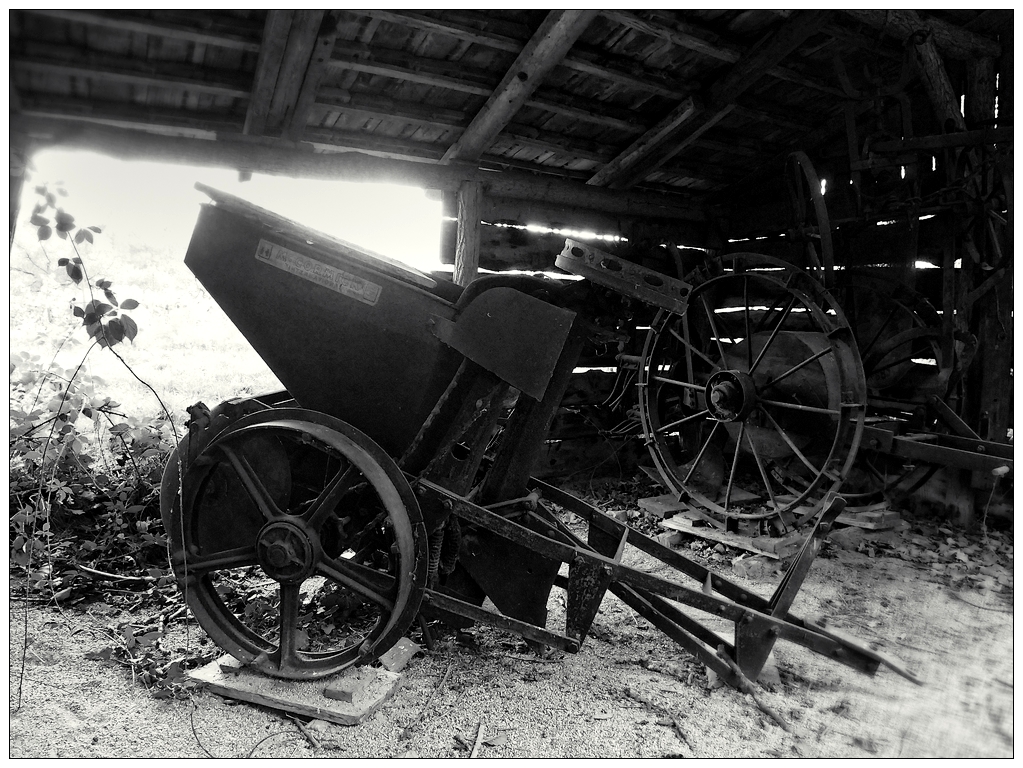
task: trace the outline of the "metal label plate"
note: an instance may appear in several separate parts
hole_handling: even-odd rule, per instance
[[[261,239],[256,250],[255,258],[260,261],[372,306],[376,305],[382,290],[380,285],[271,242]]]

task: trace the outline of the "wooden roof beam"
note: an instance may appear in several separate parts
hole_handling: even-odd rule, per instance
[[[285,132],[285,137],[298,141],[306,127],[321,83],[326,72],[338,34],[336,13],[332,12],[323,15],[322,20],[294,108],[289,118]]]
[[[793,14],[771,35],[764,37],[759,44],[750,49],[724,76],[716,81],[709,89],[709,106],[697,119],[688,123],[690,130],[668,149],[613,180],[620,187],[630,187],[688,147],[735,109],[737,99],[772,68],[776,66],[811,36],[820,31],[830,14],[828,10],[804,10]]]
[[[482,108],[459,138],[444,155],[443,162],[451,162],[456,160],[473,161],[478,159],[529,98],[549,73],[564,57],[595,16],[596,10],[565,10],[549,12],[543,23],[523,49]]]
[[[296,10],[291,23],[286,46],[283,53],[266,120],[265,132],[276,135],[287,128],[289,120],[294,113],[304,78],[312,60],[317,38],[324,18],[324,10]]]
[[[267,118],[294,15],[294,11],[270,9],[265,22],[261,44],[252,86],[252,94],[245,122],[244,133],[250,135],[264,135]]]
[[[635,166],[658,149],[663,141],[698,113],[699,108],[693,98],[689,97],[681,102],[676,108],[658,123],[641,136],[612,160],[604,165],[587,183],[594,186],[612,186],[616,180],[621,178]]]
[[[611,191],[551,176],[539,177],[530,173],[486,171],[464,164],[441,165],[427,162],[389,160],[357,152],[317,153],[295,148],[293,143],[247,137],[234,141],[215,141],[152,135],[143,131],[111,128],[69,121],[11,116],[11,132],[47,144],[94,150],[123,159],[144,159],[188,164],[193,163],[271,174],[353,181],[387,182],[455,192],[465,180],[481,183],[487,193],[494,196],[603,211],[622,215],[702,222],[704,216],[702,210],[679,202],[690,198],[639,191]]]
[[[1001,55],[1001,46],[995,41],[932,17],[923,18],[916,11],[888,9],[864,9],[854,10],[844,9],[840,12],[845,16],[878,30],[882,30],[902,41],[920,29],[927,29],[931,32],[934,44],[941,53],[955,59],[968,60],[987,57],[996,58]]]
[[[59,19],[65,21],[109,28],[127,32],[188,41],[199,44],[215,46],[248,52],[258,52],[260,48],[260,41],[219,28],[216,32],[204,31],[195,27],[142,17],[137,15],[118,11],[91,11],[24,9],[23,12]]]

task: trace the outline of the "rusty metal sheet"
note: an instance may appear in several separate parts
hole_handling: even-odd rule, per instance
[[[434,317],[433,333],[440,340],[534,399],[542,400],[571,330],[576,314],[508,287],[497,287],[485,291],[473,299],[454,321],[442,316]]]

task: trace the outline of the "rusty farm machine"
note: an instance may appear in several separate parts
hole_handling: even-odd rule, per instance
[[[188,432],[167,464],[161,496],[175,576],[194,616],[221,648],[270,676],[311,679],[372,662],[418,625],[429,644],[432,619],[458,627],[484,623],[518,635],[534,645],[578,652],[607,591],[612,593],[734,686],[757,678],[776,641],[786,640],[871,674],[883,663],[912,680],[912,675],[873,651],[789,610],[823,539],[846,503],[838,492],[867,430],[869,377],[860,360],[856,332],[816,264],[805,270],[761,256],[736,254],[680,280],[570,240],[556,262],[574,282],[511,274],[484,275],[462,288],[311,230],[218,191],[203,188],[215,203],[203,206],[185,261],[287,389],[283,392],[191,408]],[[803,527],[806,538],[772,597],[765,599],[531,474],[582,349],[618,339],[622,331],[607,309],[609,294],[657,311],[637,369],[643,424],[669,487],[714,518],[759,518],[786,528]],[[624,557],[630,546],[662,562],[671,578],[630,567]],[[555,587],[566,593],[565,626],[548,627],[548,599]],[[716,452],[728,469],[713,488],[702,477],[701,459]]]

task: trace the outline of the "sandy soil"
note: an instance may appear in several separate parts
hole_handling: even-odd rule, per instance
[[[11,608],[11,757],[466,757],[481,731],[478,757],[1012,757],[1013,722],[1012,606],[1005,596],[973,590],[955,594],[914,563],[839,550],[817,560],[793,610],[803,616],[830,615],[829,626],[849,632],[900,660],[925,682],[921,688],[883,667],[872,678],[784,642],[775,649],[776,678],[761,685],[760,698],[791,724],[793,733],[786,733],[747,696],[725,687],[712,688],[701,665],[609,594],[580,653],[549,660],[530,655],[516,638],[486,628],[473,629],[474,647],[446,640],[433,652],[415,656],[403,672],[403,684],[392,700],[363,724],[351,727],[315,722],[307,726],[321,745],[316,750],[286,714],[198,690],[185,700],[155,699],[125,666],[85,657],[111,643],[103,629],[129,617],[102,603],[68,613],[14,603]],[[195,624],[177,624],[161,642],[167,650],[192,654],[210,647]],[[774,572],[754,581],[731,573],[731,578],[767,596],[781,576]],[[563,622],[563,597],[556,590],[550,604],[552,626]],[[660,565],[638,552],[630,552],[631,564],[644,569]],[[19,706],[18,687],[26,628],[28,640]]]

